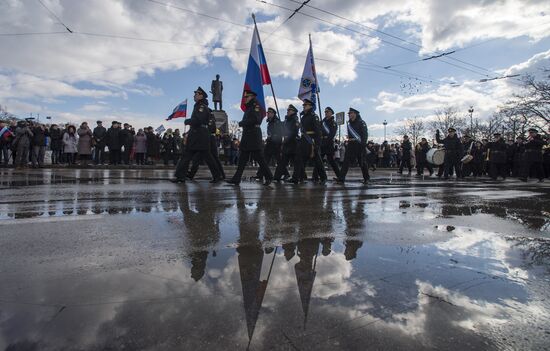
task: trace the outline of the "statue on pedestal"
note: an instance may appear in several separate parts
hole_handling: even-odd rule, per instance
[[[216,80],[213,80],[211,86],[212,100],[214,103],[214,110],[222,110],[222,98],[223,84],[221,80],[220,82],[220,76],[218,73],[216,76]],[[218,109],[218,105],[219,103],[219,107]]]

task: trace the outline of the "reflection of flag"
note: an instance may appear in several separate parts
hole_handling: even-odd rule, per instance
[[[263,85],[271,84],[271,80],[266,60],[260,40],[258,31],[255,25],[253,35],[245,80],[241,104],[241,108],[244,112],[246,108],[244,96],[244,90],[250,90],[257,94],[257,100],[260,105],[262,117],[266,115],[266,109],[263,90]]]
[[[162,125],[159,126],[159,127],[155,129],[155,132],[160,133],[164,132],[166,130],[164,126]]]
[[[311,39],[310,44],[301,80],[299,89],[298,96],[301,100],[307,99],[311,101],[313,105],[313,110],[317,109],[316,108],[316,94],[320,91],[318,86],[318,82],[316,74],[314,59],[312,48]]]
[[[168,121],[177,118],[185,118],[187,115],[187,99],[184,100],[184,101],[177,105],[174,109],[172,113],[166,120]]]

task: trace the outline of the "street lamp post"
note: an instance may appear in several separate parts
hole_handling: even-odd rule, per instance
[[[385,119],[383,123],[384,127],[384,141],[386,141],[386,128],[387,124],[388,124],[386,120]]]
[[[469,110],[468,111],[470,114],[470,134],[472,134],[471,136],[473,137],[473,113],[474,111],[473,106],[470,106]]]

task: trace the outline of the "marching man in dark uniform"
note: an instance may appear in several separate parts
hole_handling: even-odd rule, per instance
[[[274,177],[274,180],[280,181],[282,176],[289,173],[287,167],[290,160],[295,160],[299,139],[298,134],[300,125],[299,123],[297,114],[298,110],[291,104],[287,107],[287,112],[283,126],[282,153],[281,162],[278,162]]]
[[[402,155],[401,160],[400,167],[398,173],[402,175],[404,167],[408,167],[408,175],[411,175],[412,168],[411,163],[411,157],[412,145],[407,134],[403,136],[403,141],[401,144]]]
[[[325,117],[322,121],[321,126],[322,137],[321,146],[321,160],[325,157],[333,170],[337,179],[340,177],[340,170],[334,158],[335,148],[334,143],[334,139],[338,129],[337,125],[334,118],[334,110],[330,107],[326,107],[324,113],[325,111]],[[314,179],[316,176],[316,171],[314,174]]]
[[[449,179],[449,175],[452,173],[453,169],[456,174],[457,179],[461,177],[460,168],[461,155],[463,154],[463,149],[462,144],[460,140],[456,134],[456,130],[452,127],[448,129],[448,135],[443,139],[441,139],[439,130],[436,131],[436,140],[438,144],[443,144],[445,148],[444,167],[444,179]]]
[[[264,185],[269,185],[273,178],[272,174],[262,154],[262,133],[260,126],[262,119],[260,112],[260,107],[256,99],[256,93],[252,91],[248,90],[244,92],[246,108],[242,120],[238,123],[243,129],[240,145],[240,153],[237,170],[233,177],[226,182],[230,184],[237,185],[241,182],[242,175],[246,165],[251,158],[258,163],[262,174],[266,178]]]
[[[525,146],[523,158],[523,163],[520,180],[526,182],[532,171],[535,176],[539,179],[539,182],[543,182],[544,175],[543,171],[542,160],[543,162],[542,149],[545,144],[546,144],[539,134],[537,130],[533,128],[528,130],[529,134],[527,141],[524,145]]]
[[[264,148],[264,157],[268,165],[268,167],[274,158],[278,166],[281,160],[282,143],[283,133],[283,127],[282,123],[278,117],[275,109],[269,107],[267,113],[267,136]],[[262,173],[259,169],[256,176],[256,179],[260,180],[264,177]],[[288,177],[288,170],[286,174]]]
[[[208,106],[207,94],[200,86],[194,93],[194,99],[195,103],[191,117],[185,120],[185,125],[191,126],[187,138],[184,157],[178,162],[175,174],[175,179],[171,182],[180,183],[184,183],[186,174],[188,170],[189,164],[193,158],[200,157],[205,161],[211,173],[213,178],[210,182],[215,183],[221,180],[221,176],[218,172],[215,162],[210,151],[210,137],[208,127],[211,112]]]
[[[313,109],[313,105],[311,101],[307,99],[303,99],[303,110],[301,120],[301,137],[298,148],[297,155],[294,164],[294,171],[291,181],[294,183],[299,183],[304,180],[305,168],[309,159],[313,159],[315,167],[315,169],[319,175],[321,183],[326,183],[327,176],[320,156],[321,135],[321,131],[319,127],[318,118]]]
[[[493,135],[495,139],[493,142],[489,142],[487,146],[488,150],[489,164],[489,175],[493,180],[497,180],[500,175],[504,179],[506,179],[507,171],[507,146],[504,140],[501,136],[501,133],[494,133]]]
[[[348,133],[348,145],[344,156],[344,160],[340,174],[340,178],[338,178],[338,182],[344,182],[351,162],[357,160],[362,172],[363,178],[363,183],[367,183],[369,179],[368,166],[365,160],[366,152],[365,148],[367,143],[368,136],[366,123],[362,119],[359,112],[351,107],[348,112],[349,120],[347,125]]]
[[[216,120],[214,115],[209,108],[210,114],[208,124],[209,138],[210,146],[209,151],[216,166],[217,172],[220,176],[222,180],[226,178],[223,167],[219,158],[218,146],[216,134],[217,129],[216,124]],[[197,171],[198,171],[201,160],[199,157],[195,157],[192,161],[191,168],[187,176],[189,179],[193,179]]]

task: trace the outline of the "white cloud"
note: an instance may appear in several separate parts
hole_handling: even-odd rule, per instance
[[[279,108],[279,112],[281,113],[281,117],[285,115],[286,113],[287,107],[291,104],[293,105],[300,110],[302,105],[302,101],[300,99],[296,98],[277,98],[277,104]],[[274,101],[273,96],[266,96],[265,98],[267,107],[271,107],[275,108],[275,104]]]
[[[363,98],[359,97],[356,97],[351,100],[351,105],[355,105],[356,106],[360,105],[364,105],[364,101]]]
[[[81,110],[83,111],[92,112],[104,111],[109,109],[106,105],[102,104],[87,104],[83,106],[82,106]]]
[[[36,100],[47,103],[58,103],[60,97],[75,97],[95,99],[114,97],[125,99],[131,94],[159,96],[164,92],[158,87],[135,83],[141,77],[153,77],[159,72],[180,70],[192,64],[209,65],[211,57],[227,57],[235,70],[244,74],[249,52],[251,28],[223,22],[178,9],[173,6],[194,10],[238,24],[250,24],[250,12],[259,13],[259,26],[272,76],[296,79],[301,75],[308,45],[307,34],[312,34],[318,74],[332,85],[349,83],[357,79],[358,63],[371,53],[388,46],[379,39],[396,41],[366,28],[382,28],[393,33],[396,25],[412,41],[418,41],[423,47],[422,52],[460,47],[481,40],[496,38],[510,38],[526,35],[534,41],[549,36],[550,23],[541,24],[550,10],[550,2],[531,0],[478,1],[470,0],[451,3],[434,0],[379,0],[368,2],[356,0],[341,2],[317,0],[315,6],[348,18],[360,25],[305,7],[301,11],[354,30],[347,31],[299,14],[279,28],[289,12],[251,0],[237,2],[207,1],[170,1],[170,7],[144,1],[120,0],[98,0],[91,2],[60,0],[43,0],[75,33],[18,37],[4,36],[0,38],[0,47],[10,49],[3,50],[0,71],[0,101],[4,104],[10,100]],[[503,82],[495,82],[482,85],[467,82],[457,89],[443,85],[429,92],[410,96],[384,91],[378,94],[378,110],[390,113],[419,111],[451,103],[463,107],[475,104],[477,111],[490,111],[510,93],[510,86]],[[13,1],[0,2],[0,27],[4,33],[53,32],[65,30],[37,3]],[[506,72],[523,72],[536,66],[543,66],[549,57],[548,51],[524,63],[509,68]],[[122,36],[127,39],[109,37],[109,35]],[[288,103],[282,99],[279,108]],[[275,35],[268,35],[277,28]]]
[[[382,91],[378,94],[376,110],[391,113],[398,112],[408,114],[402,117],[408,117],[413,113],[424,111],[432,112],[447,106],[453,106],[465,112],[470,106],[474,106],[477,113],[484,117],[491,115],[496,109],[510,98],[520,85],[519,78],[504,79],[482,83],[475,81],[466,81],[458,86],[443,84],[425,93],[409,96],[405,96],[395,92]],[[549,66],[550,50],[535,55],[526,61],[512,66],[501,71],[504,75],[515,74],[535,73],[539,75],[543,74],[549,75],[541,69]],[[446,78],[445,81],[453,79]]]

